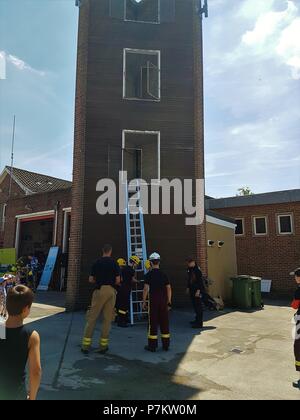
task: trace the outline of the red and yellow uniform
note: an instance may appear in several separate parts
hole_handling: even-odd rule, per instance
[[[296,324],[296,334],[294,346],[295,362],[297,371],[300,372],[300,285],[299,285],[297,290],[295,293],[294,299],[292,303],[291,307],[297,311],[297,312],[295,316]]]
[[[170,342],[169,315],[169,301],[167,288],[170,287],[170,283],[166,275],[158,268],[154,268],[145,275],[145,283],[149,290],[148,292],[149,296],[149,319],[148,342],[147,350],[156,351],[158,344],[158,329],[160,329],[163,348],[166,352],[169,348]]]
[[[128,322],[128,316],[130,308],[130,300],[133,282],[134,281],[135,271],[130,265],[125,265],[127,266],[121,268],[121,284],[117,296],[116,308],[118,317],[118,325],[121,327],[126,327]]]

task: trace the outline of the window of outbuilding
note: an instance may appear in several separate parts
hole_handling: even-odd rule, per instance
[[[254,234],[257,236],[263,236],[267,235],[268,231],[267,221],[267,217],[263,216],[258,216],[260,217],[255,217],[253,218],[254,226]]]
[[[236,219],[235,220],[236,226],[236,230],[235,232],[236,236],[243,236],[245,234],[244,225],[244,219],[242,218],[238,218]]]
[[[279,234],[284,235],[288,235],[293,233],[293,219],[291,214],[284,214],[282,215],[278,215],[278,230]]]

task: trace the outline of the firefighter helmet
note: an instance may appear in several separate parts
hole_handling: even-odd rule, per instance
[[[159,261],[161,258],[159,254],[155,252],[151,254],[149,258],[150,261]]]
[[[149,271],[151,268],[151,262],[148,260],[146,260],[145,263],[145,269]]]
[[[130,260],[133,264],[137,266],[139,265],[141,261],[139,257],[134,255],[132,256],[131,256]]]
[[[118,265],[121,267],[127,266],[126,265],[126,260],[123,258],[119,258],[117,261]]]

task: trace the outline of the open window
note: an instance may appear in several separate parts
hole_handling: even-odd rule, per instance
[[[124,49],[124,69],[123,92],[123,98],[127,99],[159,101],[161,93],[160,90],[160,51],[154,51],[138,50]]]
[[[132,22],[151,23],[155,24],[173,22],[175,21],[175,0],[110,0],[110,16],[113,18]]]
[[[160,0],[125,0],[126,5],[125,12],[125,20],[141,22],[155,23],[159,23],[160,19]]]
[[[143,179],[149,184],[154,180],[158,180],[160,177],[160,132],[138,131],[125,130],[123,133],[123,145],[122,170],[127,172],[127,177],[129,181],[136,179]]]

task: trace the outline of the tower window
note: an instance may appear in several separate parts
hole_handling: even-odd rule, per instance
[[[160,100],[160,51],[133,50],[129,49],[124,49],[124,70],[123,93],[123,98],[128,99],[158,101]]]
[[[160,0],[126,0],[126,20],[142,22],[159,23],[160,17]]]
[[[109,0],[109,13],[112,18],[122,20],[133,22],[137,22],[157,24],[164,23],[171,23],[175,21],[175,0]]]

